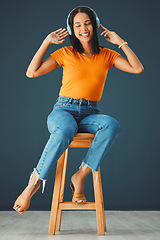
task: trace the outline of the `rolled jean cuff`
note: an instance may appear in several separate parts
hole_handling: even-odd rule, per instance
[[[40,177],[36,168],[34,168],[32,173],[31,173],[29,181],[30,181],[35,171],[37,173],[36,180],[34,184],[35,186],[37,182],[39,178],[41,181],[42,179],[42,193],[43,195],[44,191],[47,179],[43,179]]]
[[[96,171],[91,167],[89,165],[82,161],[81,166],[80,164],[79,170],[82,166],[82,170],[85,171],[85,170],[88,166],[92,171],[92,173],[95,177],[96,176],[95,184],[96,182],[97,184],[98,172],[99,171]]]

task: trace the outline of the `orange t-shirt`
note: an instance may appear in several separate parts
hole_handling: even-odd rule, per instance
[[[61,48],[50,54],[55,60],[58,64],[58,65],[63,67],[63,74],[62,85],[60,89],[59,96],[64,96],[78,99],[83,98],[92,101],[99,101],[101,98],[106,78],[108,70],[112,68],[115,60],[120,54],[113,50],[107,49],[109,48],[104,48],[100,47],[100,51],[99,54],[95,54],[90,57],[86,57],[81,54],[77,51],[75,56],[72,46],[66,46]]]

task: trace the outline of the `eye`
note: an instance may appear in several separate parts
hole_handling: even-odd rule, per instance
[[[91,23],[92,22],[89,22],[85,23],[85,25],[90,25]],[[76,25],[76,27],[80,27],[82,25]]]

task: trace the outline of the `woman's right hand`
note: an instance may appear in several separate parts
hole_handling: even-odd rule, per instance
[[[50,33],[46,38],[49,42],[51,44],[60,44],[64,42],[65,40],[64,38],[68,36],[68,32],[65,28],[63,29],[61,28],[55,31]]]

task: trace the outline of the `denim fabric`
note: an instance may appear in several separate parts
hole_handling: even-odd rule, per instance
[[[51,112],[48,116],[47,120],[47,124],[50,135],[49,139],[43,151],[36,168],[33,170],[36,170],[40,179],[46,181],[50,170],[57,162],[57,161],[73,140],[75,134],[84,132],[89,133],[95,134],[95,137],[91,144],[85,157],[82,161],[81,167],[87,166],[91,168],[93,174],[93,171],[98,172],[98,168],[103,158],[114,142],[120,133],[121,129],[118,121],[108,115],[100,114],[100,110],[97,106],[97,101],[91,101],[81,98],[82,99],[77,99],[63,96],[59,96]]]

